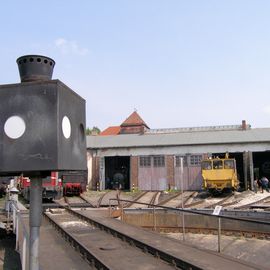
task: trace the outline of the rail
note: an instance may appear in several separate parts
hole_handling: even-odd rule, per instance
[[[185,241],[185,224],[184,220],[185,216],[185,213],[197,215],[206,216],[213,218],[213,217],[217,219],[218,223],[217,230],[218,243],[217,250],[220,254],[221,250],[221,230],[222,220],[224,219],[236,221],[245,222],[263,225],[269,226],[269,230],[267,231],[270,231],[270,222],[241,218],[233,217],[224,215],[220,215],[220,212],[221,208],[216,208],[218,209],[214,210],[212,214],[200,212],[199,211],[182,208],[177,208],[169,207],[148,203],[136,202],[136,204],[140,204],[146,206],[153,209],[153,227],[154,231],[156,231],[157,223],[156,214],[156,210],[157,208],[162,209],[179,212],[182,214],[182,223],[183,241]],[[124,221],[124,204],[122,203],[130,203],[133,201],[122,199],[115,199],[113,198],[109,200],[109,215],[111,218],[112,214],[112,208],[113,210],[114,206],[112,206],[111,201],[117,200],[118,201],[118,205],[120,208],[121,214],[120,216],[122,221]]]

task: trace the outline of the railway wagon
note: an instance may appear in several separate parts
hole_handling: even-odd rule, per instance
[[[79,195],[86,190],[87,180],[87,172],[83,171],[66,171],[64,172],[58,172],[58,177],[61,178],[63,187],[63,195],[66,196],[77,196]]]
[[[203,188],[209,192],[213,192],[217,191],[220,192],[226,190],[232,190],[232,191],[237,189],[239,185],[239,181],[237,176],[236,163],[236,159],[230,158],[226,154],[225,158],[210,158],[206,159],[201,162],[202,175],[203,179]]]
[[[56,172],[51,172],[51,175],[47,177],[42,179],[42,198],[52,200],[61,198],[63,195],[62,179],[58,179],[57,174]],[[21,176],[17,178],[18,187],[19,189],[21,194],[25,199],[29,201],[30,199],[30,182],[31,182],[30,178]]]

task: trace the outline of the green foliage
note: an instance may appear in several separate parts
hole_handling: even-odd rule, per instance
[[[97,126],[93,126],[93,128],[91,128],[87,127],[86,130],[86,135],[97,135],[101,132],[99,128]]]
[[[182,190],[181,189],[177,189],[176,187],[174,188],[169,188],[165,191],[163,192],[168,193],[178,193]]]

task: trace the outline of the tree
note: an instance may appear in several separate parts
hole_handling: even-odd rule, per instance
[[[88,127],[87,129],[86,127],[86,135],[97,135],[101,132],[99,128],[97,126],[93,126],[93,128],[92,129]]]

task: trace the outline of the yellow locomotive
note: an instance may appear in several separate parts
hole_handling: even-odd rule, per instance
[[[236,160],[232,158],[229,158],[228,154],[226,154],[225,158],[210,158],[206,159],[201,162],[202,175],[203,179],[203,188],[211,192],[214,191],[223,191],[224,189],[235,190],[239,187],[239,181],[237,175],[236,164]]]

